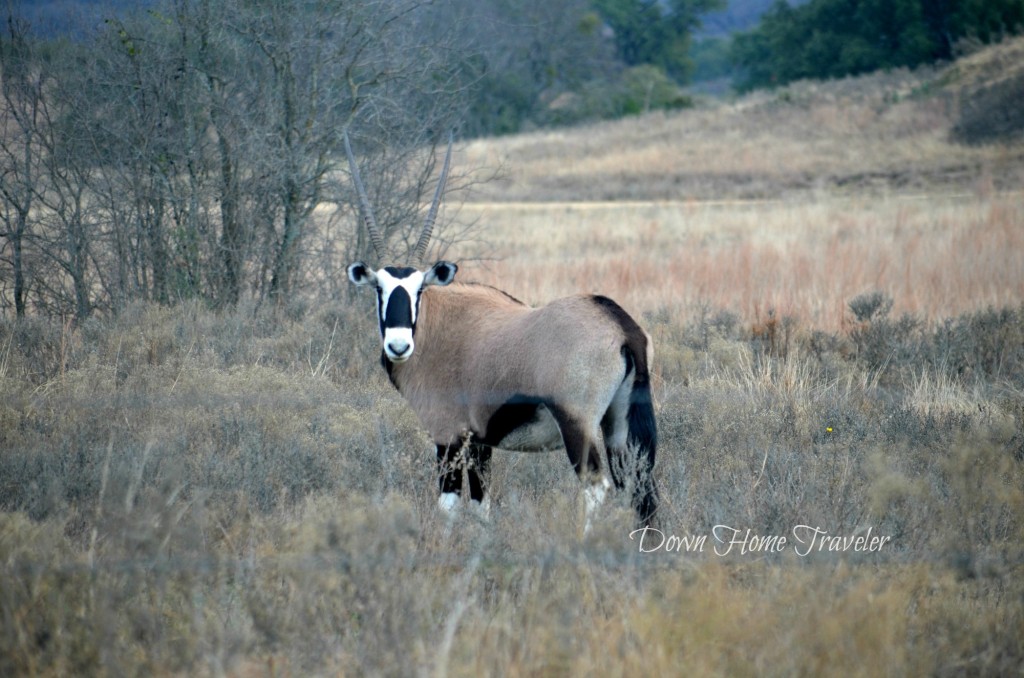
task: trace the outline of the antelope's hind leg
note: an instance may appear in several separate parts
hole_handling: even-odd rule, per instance
[[[489,507],[489,497],[487,493],[490,481],[490,467],[492,450],[489,446],[473,443],[468,446],[467,474],[470,490],[470,498],[484,506]]]
[[[624,381],[617,390],[601,421],[601,431],[605,446],[609,474],[617,491],[625,488],[629,470],[631,466],[627,457],[628,433],[628,416],[630,393],[630,388],[628,381]]]
[[[593,516],[603,503],[606,495],[612,484],[603,470],[604,443],[602,433],[597,426],[585,426],[581,419],[561,409],[557,409],[552,412],[558,424],[569,460],[584,486],[585,512],[584,534],[590,531]]]

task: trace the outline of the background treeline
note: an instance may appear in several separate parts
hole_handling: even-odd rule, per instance
[[[1024,0],[813,0],[796,8],[783,0],[778,0],[764,16],[756,29],[736,36],[732,41],[731,56],[740,72],[735,84],[740,91],[784,84],[795,80],[839,77],[892,67],[910,67],[939,60],[949,60],[957,50],[972,43],[989,43],[1024,29]]]
[[[476,134],[505,134],[535,127],[619,117],[655,109],[678,108],[690,103],[679,87],[689,81],[694,69],[690,40],[704,13],[726,6],[725,0],[568,0],[564,2],[522,0],[468,3],[460,21],[463,33],[458,44],[470,48],[469,67],[475,76],[467,119],[467,131]]]
[[[405,255],[423,193],[433,187],[436,145],[454,128],[461,138],[508,133],[689,105],[681,86],[694,76],[713,77],[728,71],[721,42],[693,42],[704,15],[727,8],[726,0],[464,0],[427,4],[406,0],[317,4],[291,0],[162,0],[137,4],[101,3],[52,23],[43,5],[7,2],[0,34],[0,314],[41,313],[85,318],[98,310],[113,313],[135,299],[163,303],[196,298],[218,307],[338,295],[340,265],[365,253],[341,144],[341,131],[349,129],[379,218],[399,258]],[[966,39],[991,40],[1022,27],[1024,0],[921,2],[917,0],[815,0],[794,7],[779,1],[755,31],[736,37],[730,54],[741,65],[743,89],[946,58]],[[1017,91],[996,93],[1013,108]],[[475,179],[462,175],[451,184],[456,189]],[[440,246],[459,236],[440,233]]]
[[[434,146],[455,128],[461,137],[512,132],[528,127],[607,117],[685,103],[677,84],[689,74],[689,37],[701,12],[723,4],[721,0],[675,0],[667,4],[634,0],[502,1],[308,3],[297,0],[166,0],[131,6],[115,3],[83,13],[77,30],[66,13],[56,25],[31,4],[7,3],[0,42],[0,313],[21,316],[30,311],[83,318],[97,311],[116,311],[135,299],[167,303],[196,297],[223,308],[248,298],[258,302],[337,295],[340,265],[364,253],[341,138],[349,129],[377,214],[399,257],[404,256],[424,190],[433,189]]]

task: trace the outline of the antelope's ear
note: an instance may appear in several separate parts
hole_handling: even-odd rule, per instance
[[[458,268],[456,264],[445,261],[439,261],[432,266],[426,273],[424,279],[424,285],[437,285],[441,286],[448,285],[453,280]]]
[[[373,271],[367,265],[362,262],[355,262],[348,267],[347,271],[350,281],[356,285],[370,285],[376,283],[376,277]]]

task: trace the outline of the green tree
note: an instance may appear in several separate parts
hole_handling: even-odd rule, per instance
[[[930,42],[934,47],[934,59],[948,59],[954,55],[958,41],[966,37],[989,43],[1009,34],[1019,33],[1024,25],[1024,3],[1020,0],[921,0],[922,11]]]
[[[579,92],[590,82],[606,80],[616,67],[612,46],[601,35],[602,22],[587,0],[452,0],[446,3],[447,23],[455,29],[453,40],[471,55],[463,62],[464,78],[473,85],[467,91],[469,113],[464,131],[470,135],[514,133],[526,126],[543,126],[556,117],[558,106],[551,106],[561,97]]]
[[[799,7],[791,7],[783,0],[778,0],[755,30],[735,36],[731,52],[734,63],[745,73],[736,86],[741,90],[783,84],[801,78],[839,77],[884,68],[911,66],[951,57],[957,42],[966,36],[989,42],[1007,34],[1018,32],[1024,27],[1024,0],[813,0]]]
[[[725,0],[671,0],[664,2],[657,0],[595,0],[594,5],[613,32],[618,56],[626,66],[653,65],[661,68],[671,77],[681,83],[688,81],[692,68],[689,53],[692,32],[700,25],[700,16],[708,11],[725,8]]]

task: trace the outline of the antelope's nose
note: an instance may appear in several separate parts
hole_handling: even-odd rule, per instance
[[[392,358],[399,359],[407,358],[412,346],[404,340],[396,339],[387,344],[388,351],[391,355]]]

